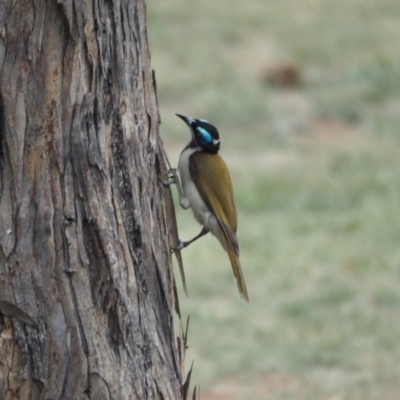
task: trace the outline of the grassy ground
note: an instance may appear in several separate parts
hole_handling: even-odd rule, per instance
[[[229,0],[171,0],[167,2],[159,0],[148,2],[148,26],[153,66],[156,71],[164,142],[175,166],[180,152],[190,136],[183,123],[174,116],[175,112],[206,119],[218,125],[222,139],[221,155],[226,159],[232,174],[239,213],[239,235],[242,263],[251,299],[250,306],[240,301],[227,256],[213,237],[206,237],[183,252],[190,298],[181,297],[182,313],[191,317],[188,361],[195,360],[193,383],[201,385],[202,399],[387,400],[400,399],[400,289],[400,195],[400,53],[397,48],[400,37],[400,5],[397,0],[320,0],[250,0],[246,2]],[[303,84],[293,89],[282,89],[266,85],[265,77],[271,67],[288,61],[299,67]],[[188,211],[178,210],[181,238],[189,238],[200,230]]]

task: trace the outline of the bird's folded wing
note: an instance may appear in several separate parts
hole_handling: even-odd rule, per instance
[[[233,191],[229,172],[225,163],[222,158],[218,155],[197,152],[191,155],[189,162],[191,176],[203,200],[216,217],[231,248],[238,257],[239,253],[239,248],[236,236],[237,224],[237,216],[235,204],[233,198]]]

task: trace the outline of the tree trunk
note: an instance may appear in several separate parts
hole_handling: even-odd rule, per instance
[[[0,299],[20,308],[34,320],[32,327],[17,319],[0,315],[0,399],[182,399],[181,354],[177,349],[173,324],[174,286],[164,218],[162,177],[166,176],[158,128],[159,122],[146,31],[144,0],[0,0],[0,259]]]

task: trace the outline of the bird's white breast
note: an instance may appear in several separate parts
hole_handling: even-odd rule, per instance
[[[199,223],[207,227],[209,219],[213,216],[208,207],[207,207],[191,177],[189,165],[189,159],[192,154],[198,150],[198,148],[186,148],[181,154],[178,167],[181,180],[182,187],[183,193],[189,204],[193,212],[195,217]]]

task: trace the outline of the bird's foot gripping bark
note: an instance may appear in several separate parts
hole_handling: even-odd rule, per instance
[[[171,249],[172,254],[173,253],[177,251],[181,251],[184,248],[188,246],[191,242],[192,241],[186,242],[179,240],[178,245],[175,247]]]
[[[207,228],[203,227],[203,228],[199,234],[192,239],[188,241],[181,241],[180,239],[178,244],[174,249],[173,247],[172,252],[177,251],[179,251],[188,246],[195,241],[201,237],[209,233],[209,230]]]
[[[176,168],[172,168],[168,170],[168,180],[164,181],[163,182],[164,185],[167,186],[174,184],[178,185],[180,182],[177,174],[177,170]]]
[[[168,174],[169,178],[168,180],[163,182],[164,186],[169,186],[173,184],[175,184],[177,189],[179,199],[179,203],[180,205],[183,209],[187,209],[190,207],[190,203],[188,199],[185,196],[183,192],[181,184],[177,171],[177,169],[172,168],[168,170]]]

